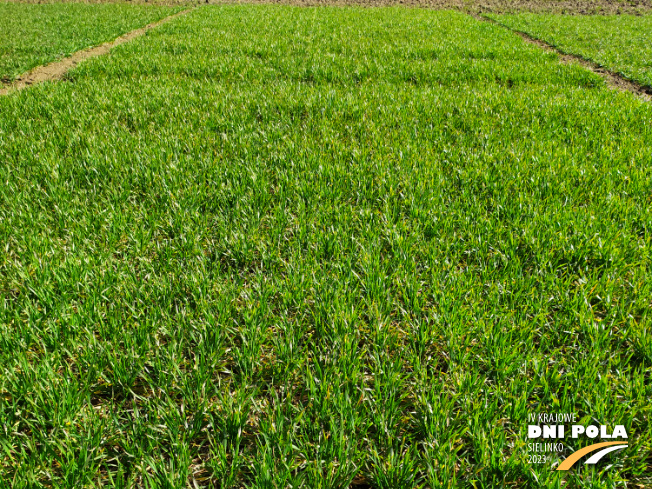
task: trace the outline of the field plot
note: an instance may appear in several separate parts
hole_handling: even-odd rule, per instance
[[[565,53],[579,55],[627,78],[647,86],[652,86],[652,14],[640,16],[627,15],[609,16],[573,16],[523,13],[506,15],[490,15],[488,16],[509,27],[528,34],[533,37],[544,41],[556,47]]]
[[[143,5],[111,4],[90,5],[79,3],[34,4],[0,3],[0,81],[10,81],[33,67],[50,62],[84,48],[110,41],[125,33],[172,14],[180,9],[161,6],[155,7]]]
[[[210,6],[192,12],[77,68],[65,82],[38,86],[0,99],[0,478],[18,487],[59,486],[174,487],[197,486],[268,488],[561,487],[612,488],[625,479],[633,484],[649,473],[652,347],[650,332],[652,106],[626,94],[609,91],[600,77],[528,44],[504,28],[457,13],[420,10]],[[584,465],[562,476],[552,471],[554,459],[538,466],[528,462],[526,414],[533,412],[574,412],[584,421],[623,422],[630,434],[628,450],[611,458],[613,469]]]

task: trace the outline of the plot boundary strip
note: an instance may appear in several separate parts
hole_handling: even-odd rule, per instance
[[[15,81],[4,86],[0,85],[0,96],[5,95],[11,92],[21,90],[28,87],[42,82],[59,80],[63,78],[68,71],[84,60],[107,54],[113,47],[123,44],[143,35],[148,31],[176,18],[186,14],[195,9],[189,8],[142,27],[126,33],[112,41],[109,41],[100,45],[80,50],[65,58],[43,65],[36,67],[17,78]]]
[[[595,62],[578,55],[566,52],[547,42],[536,38],[526,33],[510,27],[490,17],[480,14],[476,18],[502,27],[514,33],[519,36],[527,42],[539,46],[545,50],[557,53],[560,57],[561,63],[568,63],[575,62],[590,70],[604,78],[609,88],[620,91],[627,91],[649,102],[652,102],[652,88],[630,80],[615,72],[606,68]]]

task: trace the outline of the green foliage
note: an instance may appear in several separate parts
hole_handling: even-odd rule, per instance
[[[30,69],[66,56],[78,50],[110,41],[125,33],[167,16],[179,10],[179,8],[161,7],[153,7],[145,5],[64,3],[40,4],[0,3],[0,81],[10,81]]]
[[[490,15],[488,16],[511,28],[521,31],[555,46],[565,53],[578,55],[597,63],[632,80],[648,86],[652,86],[652,15],[635,16],[631,15],[605,16],[598,15],[584,16],[571,16],[544,14],[521,13],[506,15]]]
[[[267,488],[562,487],[610,488],[649,474],[651,370],[650,301],[652,107],[629,95],[608,91],[599,77],[524,42],[503,28],[458,13],[400,9],[275,8],[267,6],[218,6],[199,9],[74,70],[66,83],[46,84],[0,98],[0,478],[16,487],[61,486],[173,487],[198,486]],[[528,464],[526,446],[527,413],[560,411],[628,425],[631,448],[609,458],[614,468],[582,466],[562,477],[550,465]]]

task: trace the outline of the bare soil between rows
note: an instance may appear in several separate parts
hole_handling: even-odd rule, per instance
[[[490,18],[479,15],[474,15],[478,20],[485,21],[499,25],[511,31],[522,38],[526,42],[536,45],[544,50],[554,52],[559,55],[560,62],[565,63],[576,63],[602,76],[609,87],[615,90],[625,92],[630,92],[647,101],[652,101],[652,87],[642,85],[636,82],[627,79],[617,73],[607,69],[592,61],[583,58],[577,55],[569,54],[565,53],[554,46],[546,42],[532,37],[526,33],[509,28]]]
[[[11,91],[24,89],[29,86],[47,81],[61,80],[67,72],[79,63],[87,59],[107,54],[114,47],[132,40],[144,34],[149,30],[187,13],[193,9],[187,9],[127,33],[112,41],[93,47],[81,50],[74,53],[68,57],[45,65],[39,66],[24,74],[19,77],[11,83],[4,86],[0,85],[0,96],[5,95]]]

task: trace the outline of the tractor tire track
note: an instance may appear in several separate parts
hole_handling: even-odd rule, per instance
[[[491,18],[484,15],[473,15],[476,19],[497,25],[509,30],[519,36],[528,43],[535,45],[547,51],[558,54],[562,63],[577,63],[599,75],[605,79],[607,86],[612,89],[624,92],[629,92],[646,101],[652,102],[652,87],[643,85],[628,79],[617,73],[602,66],[595,62],[582,57],[578,55],[568,53],[561,50],[553,45],[539,39],[535,38],[524,32],[513,29]]]

